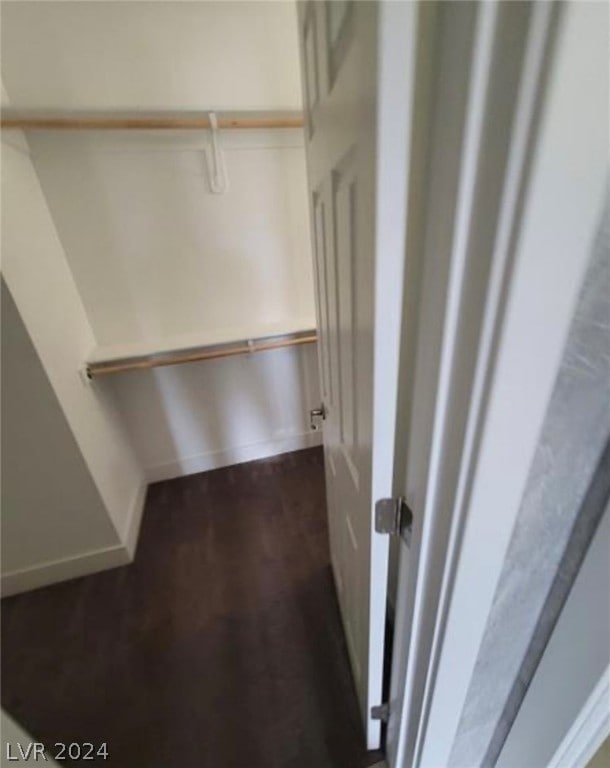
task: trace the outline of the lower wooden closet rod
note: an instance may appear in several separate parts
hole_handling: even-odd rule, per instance
[[[170,352],[144,356],[137,356],[111,361],[89,362],[86,367],[87,378],[136,370],[143,370],[162,367],[245,354],[256,352],[313,343],[317,342],[317,333],[313,330],[300,333],[283,336],[270,337],[231,344],[204,346],[183,351]]]

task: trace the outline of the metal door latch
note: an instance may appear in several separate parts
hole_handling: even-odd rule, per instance
[[[375,532],[393,535],[400,535],[408,545],[411,538],[413,515],[411,510],[403,497],[394,497],[379,499],[375,505]]]
[[[326,410],[323,404],[318,408],[310,410],[310,428],[315,431],[321,429],[323,425],[323,422],[326,418]]]
[[[378,720],[388,723],[390,712],[390,707],[389,703],[384,703],[380,705],[372,706],[370,713],[371,719]]]

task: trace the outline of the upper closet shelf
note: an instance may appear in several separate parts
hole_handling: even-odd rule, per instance
[[[128,344],[99,346],[95,349],[86,363],[86,373],[89,379],[98,376],[136,370],[141,370],[200,361],[317,342],[317,335],[314,321],[304,319],[295,323],[261,326],[256,333],[246,334],[237,330],[223,332],[200,334],[188,334],[164,340],[136,342]]]
[[[45,112],[7,108],[2,110],[0,126],[5,129],[44,130],[206,130],[211,128],[210,111],[160,112],[123,112],[95,111]],[[215,112],[219,129],[272,129],[299,128],[304,125],[303,114],[299,111],[237,111],[227,112],[219,111]]]

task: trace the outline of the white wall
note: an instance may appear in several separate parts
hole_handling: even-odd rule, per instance
[[[2,273],[38,355],[86,462],[115,529],[128,550],[132,547],[141,509],[144,488],[142,472],[111,398],[103,391],[97,391],[83,384],[79,372],[83,361],[95,345],[95,340],[66,260],[64,252],[31,161],[26,152],[2,141]]]
[[[1,496],[2,572],[2,593],[7,594],[28,587],[34,587],[65,574],[74,576],[74,571],[93,570],[104,556],[116,563],[121,562],[121,543],[54,392],[46,375],[9,292],[3,280],[1,284],[2,412],[2,492]]]
[[[193,132],[139,132],[130,136],[107,133],[30,134],[29,141],[39,177],[98,343],[105,346],[145,343],[172,347],[172,340],[192,336],[202,343],[264,335],[296,326],[305,329],[315,327],[315,321],[306,178],[302,132],[234,132],[221,136],[230,186],[224,195],[209,193],[204,154],[208,137]]]
[[[94,108],[125,109],[299,109],[301,103],[295,7],[293,2],[221,2],[50,2],[40,3],[2,2],[2,76],[14,106],[35,108],[80,109]]]
[[[197,472],[320,444],[320,433],[308,431],[308,410],[319,405],[316,350],[314,345],[298,348],[277,350],[180,366],[117,375],[95,385],[113,388],[120,411],[151,481]]]
[[[225,194],[213,195],[208,186],[209,131],[173,131],[28,133],[32,158],[98,345],[113,348],[161,349],[267,335],[315,326],[313,282],[305,161],[302,129],[226,131],[219,136],[230,183]],[[301,95],[295,3],[260,2],[8,3],[2,9],[2,72],[14,108],[69,109],[300,109]]]

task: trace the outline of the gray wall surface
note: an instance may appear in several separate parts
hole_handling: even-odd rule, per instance
[[[48,562],[78,556],[87,552],[118,545],[119,539],[22,321],[9,290],[2,279],[1,292],[2,405],[1,452],[2,490],[1,500],[2,574],[35,567]]]
[[[603,704],[603,692],[601,701],[597,698],[600,694],[599,686],[610,663],[610,604],[608,600],[610,535],[610,503],[597,529],[533,678],[497,761],[496,768],[546,767],[552,764],[564,766],[585,765],[575,757],[580,752],[585,759],[589,746],[594,746],[596,728],[591,723],[585,724],[580,719],[578,733],[571,731],[584,708],[590,713],[596,702]],[[597,768],[609,768],[609,760]]]
[[[606,451],[610,430],[610,212],[606,210],[564,351],[564,355],[542,429],[512,538],[509,546],[451,754],[450,768],[465,768],[494,766],[599,522],[607,499],[610,473]]]

